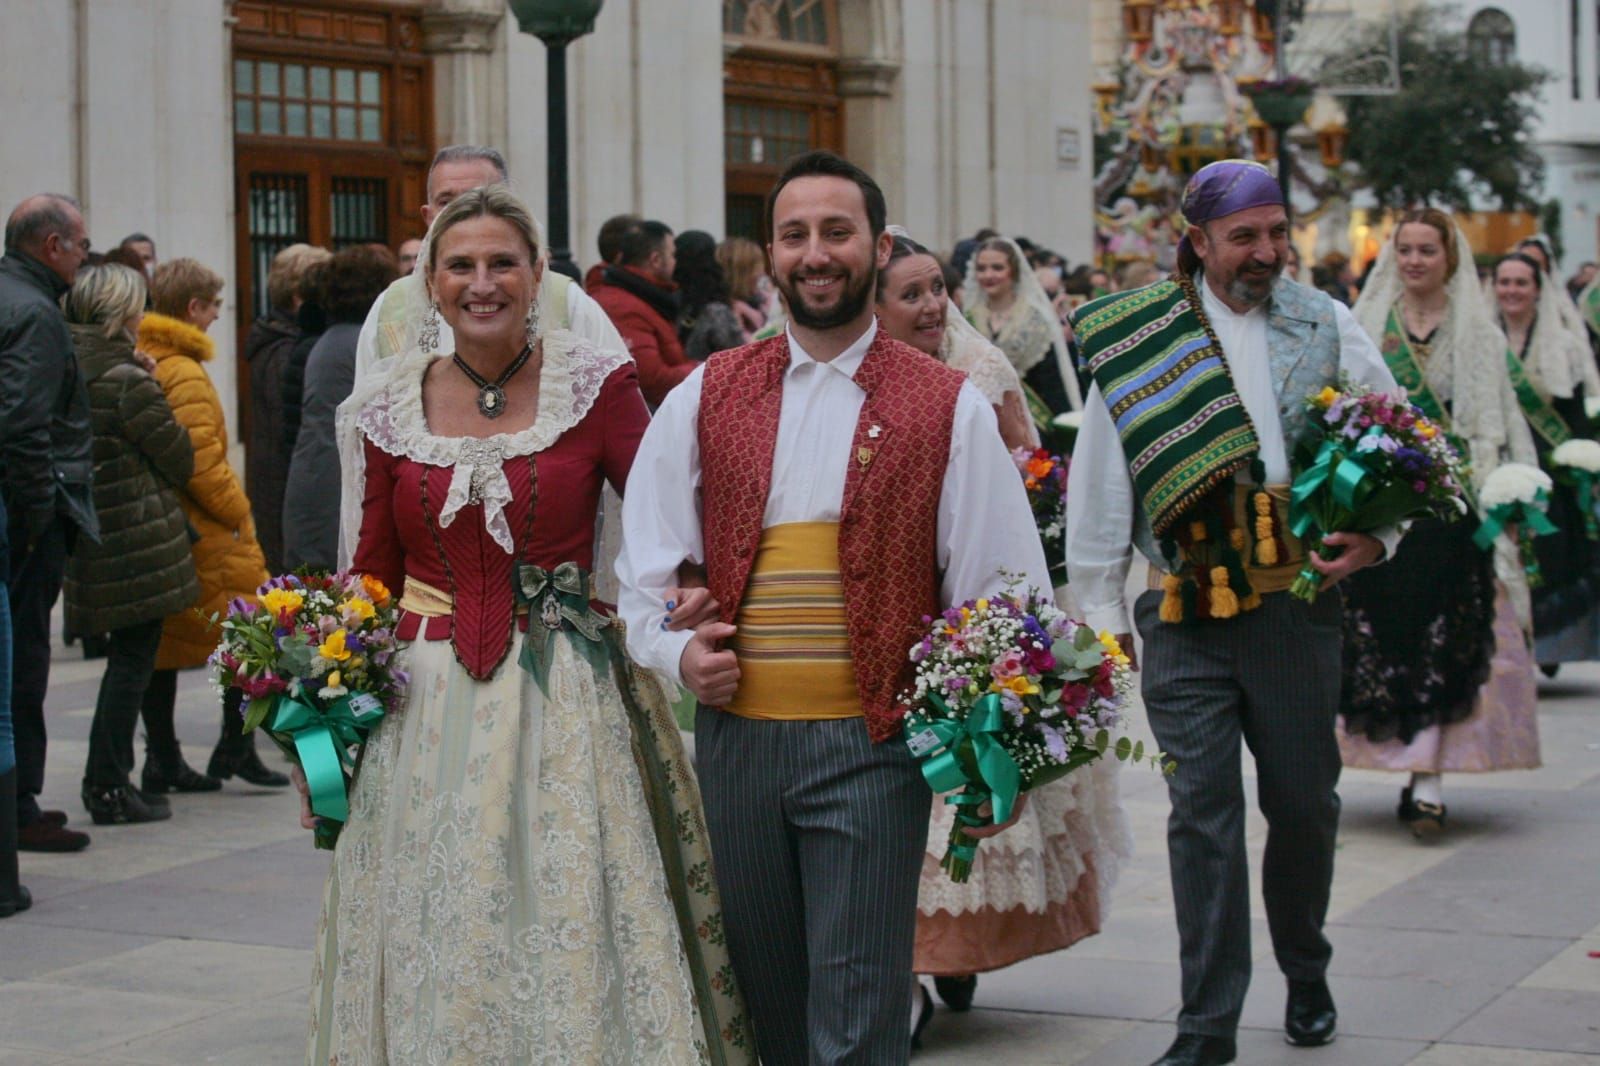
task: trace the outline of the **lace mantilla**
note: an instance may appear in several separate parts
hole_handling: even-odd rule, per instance
[[[481,503],[487,532],[508,555],[514,551],[514,538],[504,510],[512,502],[512,491],[503,471],[504,461],[545,450],[586,416],[609,376],[630,361],[626,353],[601,350],[569,331],[555,330],[544,335],[538,415],[533,425],[522,431],[482,438],[438,436],[428,430],[422,398],[422,378],[437,356],[423,353],[411,353],[384,389],[362,408],[356,420],[362,434],[385,453],[424,464],[452,469],[452,479],[438,518],[440,527],[448,527],[463,508]]]

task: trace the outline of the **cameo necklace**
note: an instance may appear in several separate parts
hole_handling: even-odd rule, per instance
[[[477,372],[457,353],[452,354],[453,363],[478,387],[477,407],[483,416],[490,419],[498,418],[503,413],[506,403],[504,385],[527,363],[533,347],[529,344],[524,346],[520,353],[497,379],[492,382]]]

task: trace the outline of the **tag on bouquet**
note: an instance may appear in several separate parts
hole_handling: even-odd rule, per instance
[[[929,754],[938,749],[943,743],[937,734],[932,729],[924,729],[906,739],[906,745],[913,756],[919,758]]]
[[[378,697],[370,693],[363,692],[350,696],[349,705],[353,716],[357,722],[364,722],[371,718],[381,717],[384,712],[383,704]]]

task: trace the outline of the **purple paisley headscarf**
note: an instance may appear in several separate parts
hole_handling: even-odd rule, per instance
[[[1264,165],[1250,160],[1230,159],[1208,164],[1197,171],[1186,186],[1180,210],[1186,222],[1196,225],[1254,207],[1285,204],[1276,178]],[[1201,262],[1186,234],[1180,241],[1178,251],[1178,269],[1185,274],[1194,274]]]

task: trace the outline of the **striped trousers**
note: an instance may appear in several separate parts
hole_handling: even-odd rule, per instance
[[[1158,621],[1161,592],[1145,592],[1136,603],[1135,618],[1143,639],[1142,690],[1153,734],[1178,767],[1170,779],[1169,861],[1181,947],[1182,1000],[1178,1031],[1231,1037],[1235,1033],[1251,974],[1249,885],[1240,741],[1247,743],[1257,763],[1259,805],[1269,825],[1261,882],[1278,967],[1292,980],[1314,980],[1323,977],[1332,951],[1323,931],[1331,887],[1340,803],[1335,790],[1342,765],[1334,728],[1340,695],[1342,598],[1336,590],[1325,592],[1310,606],[1283,593],[1264,595],[1261,608],[1229,620],[1171,624]]]
[[[753,1021],[763,1066],[890,1066],[908,1061],[911,976],[919,879],[927,833],[930,792],[908,750],[897,740],[873,745],[862,720],[776,721],[747,719],[701,706],[696,716],[696,765],[711,841],[732,964]]]

